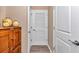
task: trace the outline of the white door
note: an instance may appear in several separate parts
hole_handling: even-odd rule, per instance
[[[59,53],[67,53],[71,52],[71,46],[66,43],[62,40],[58,38],[55,39],[57,39],[56,44],[56,52]]]
[[[32,28],[31,33],[31,41],[32,45],[47,45],[48,41],[48,11],[46,10],[32,10],[31,13],[31,21],[30,19],[31,23],[31,30]]]
[[[71,36],[71,13],[70,13],[70,8],[68,6],[59,6],[56,8],[56,52],[63,52],[64,53],[70,52],[71,49],[71,46],[66,43],[66,41],[68,41],[68,39],[70,39],[70,36]],[[59,34],[63,33],[62,35],[58,35],[58,33],[57,32],[60,32]],[[58,37],[61,37],[61,39],[59,39]],[[63,34],[66,34],[66,35]],[[66,36],[66,35],[68,35]]]

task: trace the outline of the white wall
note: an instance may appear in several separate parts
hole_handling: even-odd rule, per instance
[[[2,26],[2,19],[6,17],[6,7],[4,6],[5,7],[0,6],[0,26]]]

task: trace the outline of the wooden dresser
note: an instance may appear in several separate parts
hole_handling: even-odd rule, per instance
[[[21,51],[21,27],[1,27],[0,30],[0,53],[20,53]]]

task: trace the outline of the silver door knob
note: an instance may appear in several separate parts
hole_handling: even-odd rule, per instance
[[[36,31],[36,29],[33,29],[33,31]]]

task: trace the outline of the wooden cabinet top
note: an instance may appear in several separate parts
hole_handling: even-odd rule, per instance
[[[4,30],[11,29],[17,29],[17,28],[21,29],[21,27],[0,27],[0,30]]]

